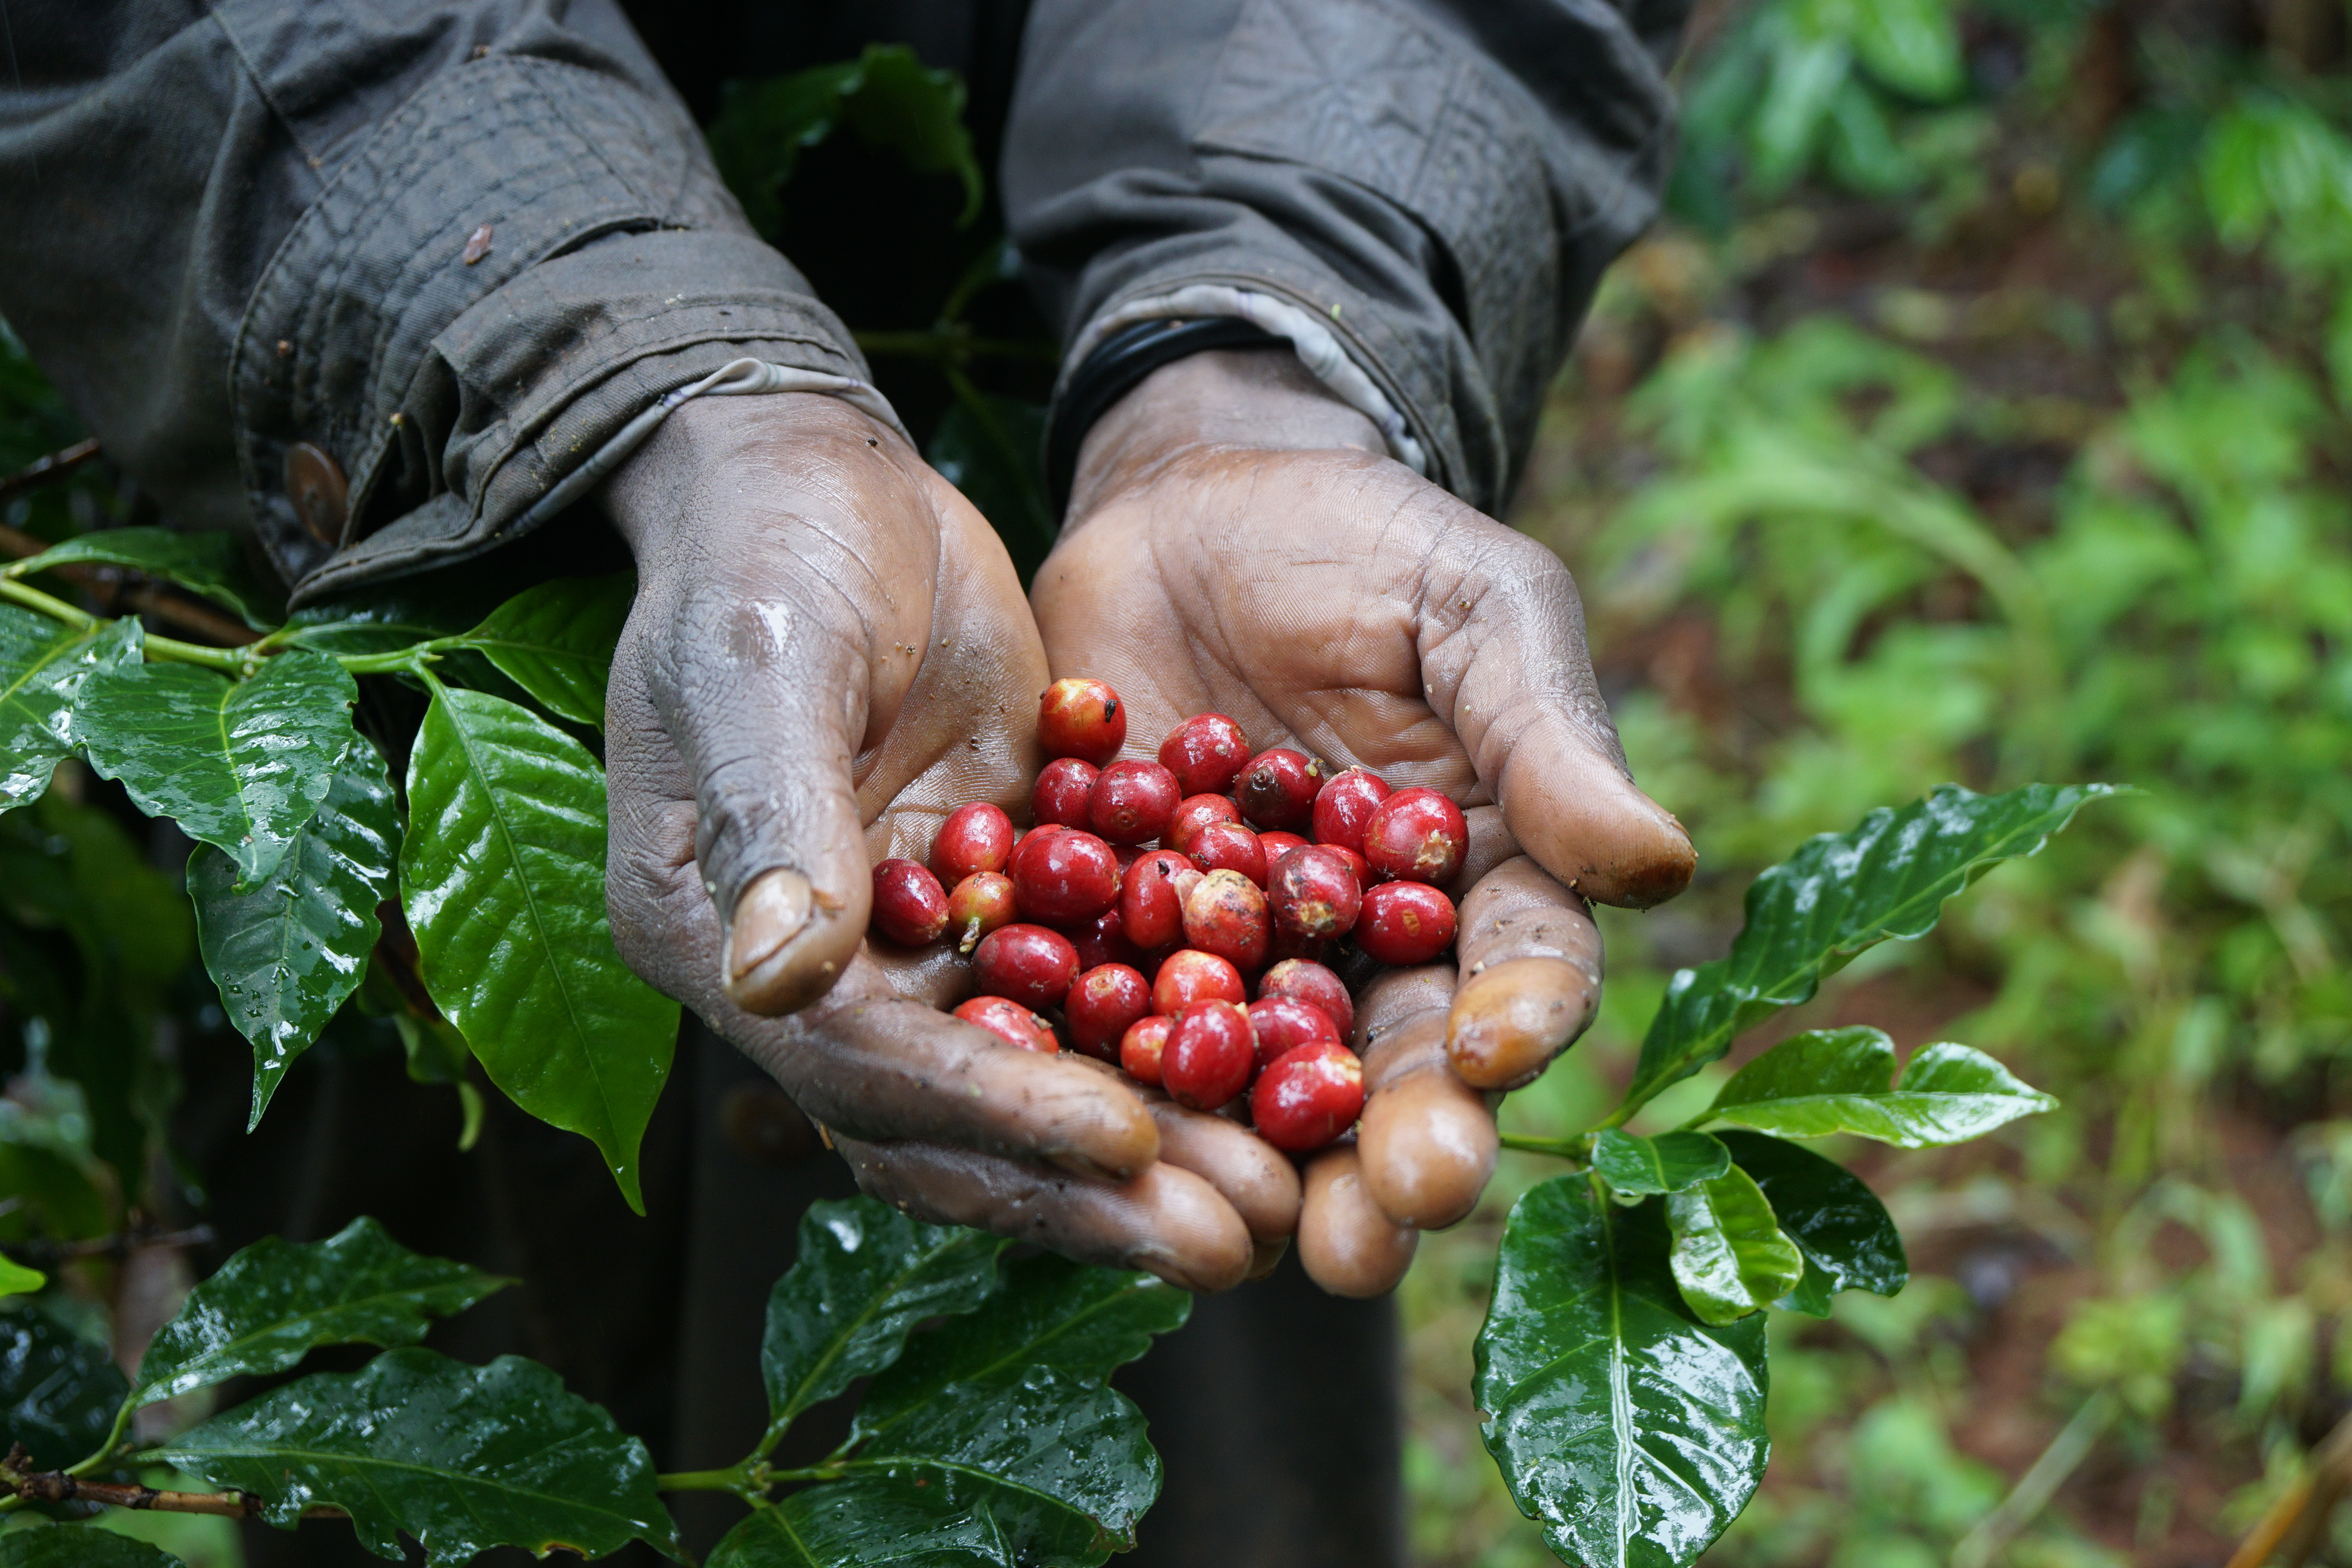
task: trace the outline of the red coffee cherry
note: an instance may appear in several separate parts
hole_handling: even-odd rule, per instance
[[[1363,847],[1364,826],[1375,809],[1391,795],[1391,787],[1379,775],[1360,767],[1351,767],[1336,774],[1323,784],[1313,804],[1311,817],[1313,837],[1319,844],[1339,846],[1361,855]]]
[[[1108,963],[1141,967],[1146,962],[1145,955],[1127,938],[1117,906],[1092,920],[1066,931],[1077,951],[1081,973]]]
[[[1222,957],[1242,970],[1252,970],[1265,965],[1270,933],[1270,917],[1265,894],[1242,873],[1227,869],[1210,871],[1185,897],[1183,910],[1184,938],[1191,948]]]
[[[1017,919],[1018,909],[1014,888],[1011,879],[999,872],[976,872],[958,882],[947,898],[948,924],[956,937],[959,952],[969,955],[982,938]]]
[[[1259,1136],[1278,1149],[1297,1154],[1324,1147],[1344,1134],[1359,1119],[1365,1099],[1360,1061],[1344,1047],[1334,1043],[1304,1047],[1283,1055],[1265,1068],[1252,1093],[1252,1122]]]
[[[1127,868],[1122,882],[1118,909],[1128,940],[1146,951],[1182,940],[1182,899],[1204,874],[1186,858],[1168,849],[1147,851]]]
[[[1292,997],[1317,1007],[1329,1017],[1343,1042],[1351,1035],[1354,1017],[1352,1000],[1344,984],[1330,968],[1318,963],[1295,960],[1279,963],[1269,969],[1257,986],[1260,998]]]
[[[1060,1005],[1079,971],[1076,945],[1060,933],[1034,924],[1013,923],[992,932],[979,942],[973,956],[975,983],[982,994],[1008,998],[1034,1010]]]
[[[1032,811],[1037,822],[1082,828],[1089,827],[1091,797],[1098,778],[1097,769],[1079,758],[1064,758],[1048,763],[1041,772],[1033,788]]]
[[[1341,845],[1317,845],[1345,858],[1360,889],[1369,889],[1382,879],[1377,876],[1362,854]]]
[[[1222,1000],[1195,1003],[1176,1015],[1160,1061],[1162,1087],[1180,1103],[1197,1110],[1215,1110],[1238,1097],[1248,1085],[1255,1065],[1255,1048],[1248,1014],[1240,1006]]]
[[[1223,794],[1230,790],[1251,755],[1244,732],[1234,721],[1220,713],[1202,713],[1181,722],[1163,742],[1158,753],[1160,762],[1174,774],[1186,795]]]
[[[1341,852],[1326,847],[1307,846],[1286,854],[1270,871],[1267,892],[1273,917],[1286,929],[1310,939],[1326,940],[1345,935],[1357,923],[1362,891]]]
[[[1442,793],[1423,787],[1396,792],[1374,810],[1365,826],[1363,853],[1375,873],[1400,879],[1439,885],[1451,881],[1459,871],[1467,847],[1467,826],[1461,809]]]
[[[1240,973],[1231,962],[1212,953],[1184,948],[1169,956],[1160,967],[1153,986],[1154,1011],[1171,1016],[1197,1002],[1217,999],[1241,1005],[1247,997]]]
[[[1153,1015],[1139,1020],[1125,1032],[1118,1044],[1118,1064],[1127,1074],[1140,1082],[1159,1088],[1162,1081],[1161,1066],[1173,1019],[1166,1015]]]
[[[1023,918],[1068,926],[1089,921],[1116,905],[1121,871],[1109,847],[1094,835],[1072,829],[1049,835],[1033,834],[1017,845],[1009,867]]]
[[[1159,763],[1130,759],[1112,763],[1101,772],[1094,784],[1089,805],[1090,823],[1097,834],[1114,845],[1136,846],[1159,837],[1168,829],[1182,796],[1174,775]]]
[[[1339,1046],[1343,1044],[1334,1021],[1320,1008],[1294,996],[1275,995],[1255,1001],[1247,1006],[1257,1043],[1257,1061],[1262,1069],[1287,1052],[1302,1047],[1321,1044]]]
[[[951,889],[966,878],[981,872],[1003,872],[1018,835],[1005,811],[988,802],[971,802],[958,807],[949,815],[935,839],[929,861],[929,868],[942,885]]]
[[[1150,987],[1139,970],[1121,963],[1108,963],[1084,970],[1070,987],[1063,1005],[1072,1044],[1081,1051],[1105,1060],[1117,1061],[1119,1041],[1131,1026],[1150,1013]]]
[[[953,1016],[985,1029],[1014,1047],[1045,1054],[1056,1054],[1060,1045],[1045,1020],[1014,1002],[1000,996],[985,995],[971,998],[953,1010]]]
[[[1294,829],[1310,823],[1313,805],[1325,776],[1321,764],[1296,750],[1277,747],[1257,754],[1244,768],[1234,789],[1245,821],[1260,828]]]
[[[947,897],[938,879],[927,868],[908,859],[892,858],[882,861],[873,868],[872,924],[891,941],[908,946],[923,946],[934,941],[946,930],[950,918]]]
[[[1228,796],[1214,795],[1194,795],[1187,797],[1181,802],[1164,836],[1165,845],[1182,854],[1190,854],[1192,841],[1201,829],[1214,823],[1240,824],[1240,807]]]
[[[1076,678],[1055,681],[1041,695],[1038,728],[1040,743],[1049,758],[1080,758],[1098,767],[1118,754],[1127,733],[1127,715],[1118,695],[1108,684],[1094,679]]]
[[[1264,887],[1267,871],[1264,853],[1256,834],[1240,824],[1217,822],[1206,825],[1195,832],[1185,853],[1202,871],[1236,870],[1257,887]]]
[[[1310,841],[1297,834],[1277,830],[1271,830],[1259,833],[1260,847],[1271,874],[1272,868],[1284,855],[1296,848],[1308,847]]]
[[[1366,892],[1353,936],[1357,945],[1376,961],[1392,967],[1427,963],[1444,952],[1454,942],[1456,923],[1455,907],[1442,890],[1424,883],[1399,881],[1382,884]]]

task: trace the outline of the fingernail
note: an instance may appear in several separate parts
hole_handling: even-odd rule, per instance
[[[813,889],[806,877],[790,868],[775,868],[761,875],[739,898],[727,936],[726,968],[730,988],[740,987],[747,979],[771,962],[808,923],[813,903]]]

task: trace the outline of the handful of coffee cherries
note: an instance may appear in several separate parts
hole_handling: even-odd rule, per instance
[[[1023,835],[994,804],[967,803],[947,816],[925,865],[894,858],[874,868],[873,926],[891,942],[914,948],[949,941],[971,958],[978,994],[954,1013],[1021,1048],[1051,1053],[1068,1044],[1197,1110],[1217,1111],[1244,1099],[1254,1130],[1273,1146],[1297,1154],[1326,1147],[1353,1128],[1365,1102],[1361,1064],[1348,1046],[1355,1008],[1343,971],[1364,982],[1381,967],[1427,964],[1454,944],[1458,914],[1446,892],[1469,847],[1463,811],[1437,790],[1396,789],[1361,767],[1333,773],[1296,749],[1253,752],[1240,725],[1222,713],[1196,714],[1166,736],[1154,761],[1113,761],[1127,739],[1127,712],[1108,684],[1084,678],[1057,680],[1041,697],[1038,736],[1049,760],[1032,792],[1036,826]]]

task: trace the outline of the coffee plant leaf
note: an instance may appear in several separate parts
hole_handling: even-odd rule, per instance
[[[997,1289],[997,1259],[1007,1242],[964,1227],[923,1224],[871,1197],[813,1204],[801,1218],[794,1264],[772,1289],[761,1359],[773,1423],[780,1426],[811,1405],[842,1393],[854,1379],[880,1372],[899,1359],[909,1330],[927,1318],[969,1312]]]
[[[0,1568],[187,1568],[182,1559],[160,1547],[90,1525],[56,1523],[49,1526],[14,1530],[0,1535]]]
[[[47,1276],[40,1271],[20,1264],[4,1255],[0,1255],[0,1297],[37,1292],[47,1284]]]
[[[495,602],[477,589],[470,591],[458,584],[441,583],[429,591],[395,585],[293,610],[276,639],[284,645],[334,656],[379,656],[460,635],[488,614]]]
[[[268,630],[283,616],[283,595],[268,587],[247,565],[239,536],[226,531],[182,531],[155,526],[95,530],[58,544],[37,555],[12,563],[5,574],[16,578],[69,564],[103,564],[123,566],[173,584],[231,610],[250,627]]]
[[[325,800],[276,868],[243,892],[237,889],[236,865],[224,851],[200,844],[186,864],[186,885],[194,909],[199,947],[228,1020],[252,1046],[256,1067],[248,1131],[257,1124],[283,1075],[360,984],[381,930],[377,907],[395,893],[400,821],[385,763],[373,744],[355,737],[338,763]]]
[[[1966,1046],[1944,1042],[1916,1051],[1897,1085],[1895,1081],[1893,1041],[1876,1028],[1851,1027],[1798,1035],[1766,1052],[1728,1079],[1706,1115],[1784,1137],[1812,1137],[1852,1132],[1906,1148],[1937,1147],[1980,1136],[2015,1119],[2053,1109],[2058,1101],[2025,1084],[1994,1059]]]
[[[237,868],[236,885],[247,889],[276,869],[325,798],[340,761],[355,738],[350,714],[357,691],[352,677],[333,659],[299,649],[270,658],[251,679],[236,682],[207,668],[178,663],[120,664],[97,671],[83,687],[76,706],[75,732],[96,772],[120,782],[146,815],[172,817],[190,837],[225,849]]]
[[[460,639],[464,647],[484,654],[496,668],[558,717],[598,729],[604,724],[605,694],[614,650],[635,596],[635,574],[620,573],[599,577],[557,579],[533,586],[502,605]]]
[[[1770,1449],[1764,1425],[1767,1384],[1765,1320],[1759,1314],[1725,1326],[1700,1322],[1683,1301],[1670,1268],[1663,1199],[1622,1209],[1595,1193],[1588,1178],[1567,1175],[1537,1185],[1517,1200],[1507,1221],[1489,1311],[1476,1342],[1474,1393],[1484,1416],[1484,1438],[1520,1510],[1541,1525],[1548,1545],[1564,1560],[1600,1568],[1678,1568],[1694,1561],[1745,1508],[1761,1479]]]
[[[455,1314],[513,1282],[460,1263],[415,1254],[395,1242],[374,1219],[363,1215],[327,1240],[292,1244],[272,1237],[243,1248],[192,1290],[178,1314],[157,1331],[142,1359],[131,1396],[134,1407],[170,1398],[240,1375],[263,1375],[291,1368],[317,1346],[361,1342],[396,1348],[418,1342],[436,1319]]]
[[[731,1530],[708,1558],[708,1568],[862,1568],[874,1563],[919,1564],[921,1568],[1093,1568],[1108,1560],[1112,1545],[1088,1519],[1062,1510],[1044,1510],[970,1487],[960,1473],[929,1468],[889,1475],[865,1475],[802,1490],[776,1505],[759,1509]],[[1011,1517],[999,1512],[1011,1500]]]
[[[431,1568],[449,1568],[500,1545],[544,1555],[559,1546],[594,1559],[638,1539],[677,1558],[676,1530],[655,1489],[653,1466],[642,1442],[621,1432],[604,1410],[570,1393],[551,1370],[515,1356],[472,1367],[418,1347],[379,1355],[355,1373],[314,1373],[214,1417],[140,1458],[179,1467],[216,1488],[243,1489],[259,1500],[262,1519],[290,1530],[309,1506],[331,1506],[347,1512],[361,1544],[379,1556],[399,1559],[403,1533],[418,1542]]]
[[[1191,1311],[1192,1296],[1148,1274],[1115,1271],[1043,1254],[1006,1264],[1002,1287],[979,1308],[912,1340],[901,1359],[877,1376],[860,1402],[852,1441],[877,1436],[958,1384],[983,1382],[1025,1368],[1045,1368],[1080,1380],[1099,1380],[1148,1352],[1153,1338],[1181,1326]]]
[[[141,661],[142,628],[130,618],[77,630],[11,604],[0,604],[0,813],[42,796],[58,764],[76,751],[75,700],[89,678],[101,669]]]
[[[1595,1136],[1591,1164],[1615,1193],[1630,1196],[1679,1192],[1724,1174],[1730,1168],[1730,1156],[1720,1142],[1704,1132],[1675,1131],[1645,1137],[1605,1128]]]
[[[1804,1254],[1805,1271],[1794,1289],[1774,1304],[1822,1319],[1830,1315],[1832,1297],[1840,1290],[1858,1289],[1885,1297],[1898,1294],[1907,1283],[1907,1258],[1898,1231],[1883,1204],[1864,1183],[1835,1163],[1798,1145],[1752,1131],[1727,1130],[1718,1135],[1740,1170],[1749,1174],[1769,1203],[1781,1230]]]
[[[2119,793],[2114,785],[2029,785],[1999,795],[1980,795],[1949,784],[1908,806],[1873,810],[1848,834],[1816,836],[1785,861],[1759,874],[1746,894],[1746,922],[1726,958],[1675,973],[1645,1037],[1635,1076],[1613,1121],[1621,1123],[1661,1090],[1720,1058],[1741,1031],[1782,1007],[1811,1000],[1824,977],[1882,941],[1916,939],[1935,927],[1945,903],[2001,861],[2034,853],[2087,802]]]
[[[103,1346],[83,1339],[35,1308],[20,1307],[0,1312],[0,1452],[20,1442],[39,1469],[64,1468],[94,1453],[106,1438],[127,1392],[127,1382]]]
[[[1700,1319],[1711,1324],[1727,1324],[1778,1300],[1799,1286],[1805,1266],[1802,1252],[1780,1229],[1770,1204],[1752,1177],[1734,1167],[1722,1176],[1665,1198],[1671,1240],[1670,1265],[1685,1300]]]
[[[402,900],[430,996],[457,1027],[491,1080],[527,1112],[595,1142],[631,1207],[643,1214],[638,1148],[670,1067],[681,1010],[635,975],[614,949],[605,910],[606,800],[604,773],[583,745],[549,721],[501,697],[436,685],[408,763],[409,826],[401,851]]]

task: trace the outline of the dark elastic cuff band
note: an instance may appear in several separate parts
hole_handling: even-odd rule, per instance
[[[1054,411],[1045,438],[1045,477],[1056,521],[1068,505],[1080,446],[1094,423],[1148,374],[1163,365],[1200,352],[1233,348],[1288,346],[1288,341],[1236,316],[1202,319],[1157,319],[1134,323],[1106,335],[1071,377]]]

